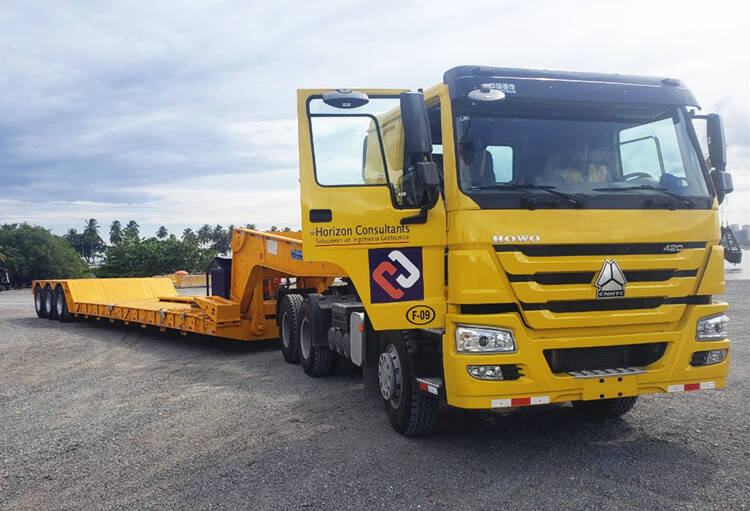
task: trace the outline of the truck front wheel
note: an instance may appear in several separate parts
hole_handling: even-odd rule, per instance
[[[614,418],[622,416],[633,408],[637,400],[637,396],[627,397],[586,401],[573,401],[574,407],[580,410],[587,415],[600,418]]]
[[[438,400],[420,391],[415,383],[414,357],[409,355],[417,352],[417,343],[415,334],[406,330],[401,336],[397,335],[390,336],[384,344],[378,359],[378,381],[380,391],[390,423],[396,431],[407,437],[428,435],[433,431],[438,412]]]

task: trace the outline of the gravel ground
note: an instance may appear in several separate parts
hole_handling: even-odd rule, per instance
[[[420,439],[403,439],[391,429],[379,400],[365,394],[358,374],[343,374],[324,379],[309,379],[298,367],[285,364],[274,342],[246,344],[164,334],[157,331],[86,321],[64,324],[35,318],[30,290],[0,292],[0,508],[10,509],[146,508],[295,509],[385,508],[496,509],[746,509],[750,504],[750,422],[748,418],[750,281],[729,282],[726,299],[732,303],[733,358],[729,386],[723,390],[642,397],[634,410],[624,418],[600,424],[577,415],[569,405],[535,406],[506,412],[450,413],[441,419],[434,437]]]

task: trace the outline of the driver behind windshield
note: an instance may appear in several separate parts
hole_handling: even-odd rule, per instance
[[[492,155],[486,150],[486,146],[475,143],[470,137],[464,137],[459,143],[459,169],[462,186],[466,189],[496,184],[496,179],[493,167]]]
[[[582,183],[602,183],[611,181],[607,166],[600,163],[593,157],[585,161],[582,155],[570,152],[562,152],[549,159],[543,171],[536,176],[535,184],[554,185],[562,185]]]

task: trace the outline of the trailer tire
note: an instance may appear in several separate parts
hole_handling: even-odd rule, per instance
[[[72,321],[73,317],[71,313],[69,312],[64,291],[61,285],[58,285],[55,290],[55,305],[57,317],[60,322],[68,322]]]
[[[302,295],[291,293],[283,296],[279,309],[279,332],[281,351],[284,359],[287,363],[296,364],[300,362],[299,349],[299,324],[303,299]]]
[[[638,396],[627,397],[586,401],[574,401],[573,406],[587,415],[599,418],[616,418],[625,414],[633,408],[637,400]]]
[[[438,413],[439,400],[420,391],[415,383],[416,381],[413,355],[417,350],[417,341],[416,334],[410,331],[405,331],[400,335],[394,335],[384,343],[378,359],[378,380],[380,391],[390,423],[397,432],[407,437],[425,436],[431,434],[434,428]]]
[[[302,305],[299,323],[299,332],[298,336],[300,349],[299,350],[300,362],[304,371],[308,376],[315,377],[327,376],[331,375],[334,369],[334,354],[327,345],[320,345],[316,346],[313,340],[315,336],[320,336],[322,333],[320,313],[315,305],[307,298],[303,301]]]
[[[48,283],[45,287],[45,308],[47,312],[47,318],[51,320],[57,319],[57,312],[55,303],[56,301],[56,295],[54,291]]]
[[[42,287],[37,284],[34,289],[34,296],[35,312],[39,318],[47,318],[47,312],[45,306],[46,299],[45,301],[44,291]]]

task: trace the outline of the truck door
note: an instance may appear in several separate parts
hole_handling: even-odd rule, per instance
[[[400,90],[299,90],[298,95],[298,115],[303,245],[303,260],[335,263],[344,269],[354,285],[376,330],[443,326],[445,307],[444,253],[446,240],[446,220],[443,200],[436,191],[436,200],[427,207],[420,207],[420,201],[426,200],[419,187],[414,185],[415,165],[406,149],[400,103]]]

